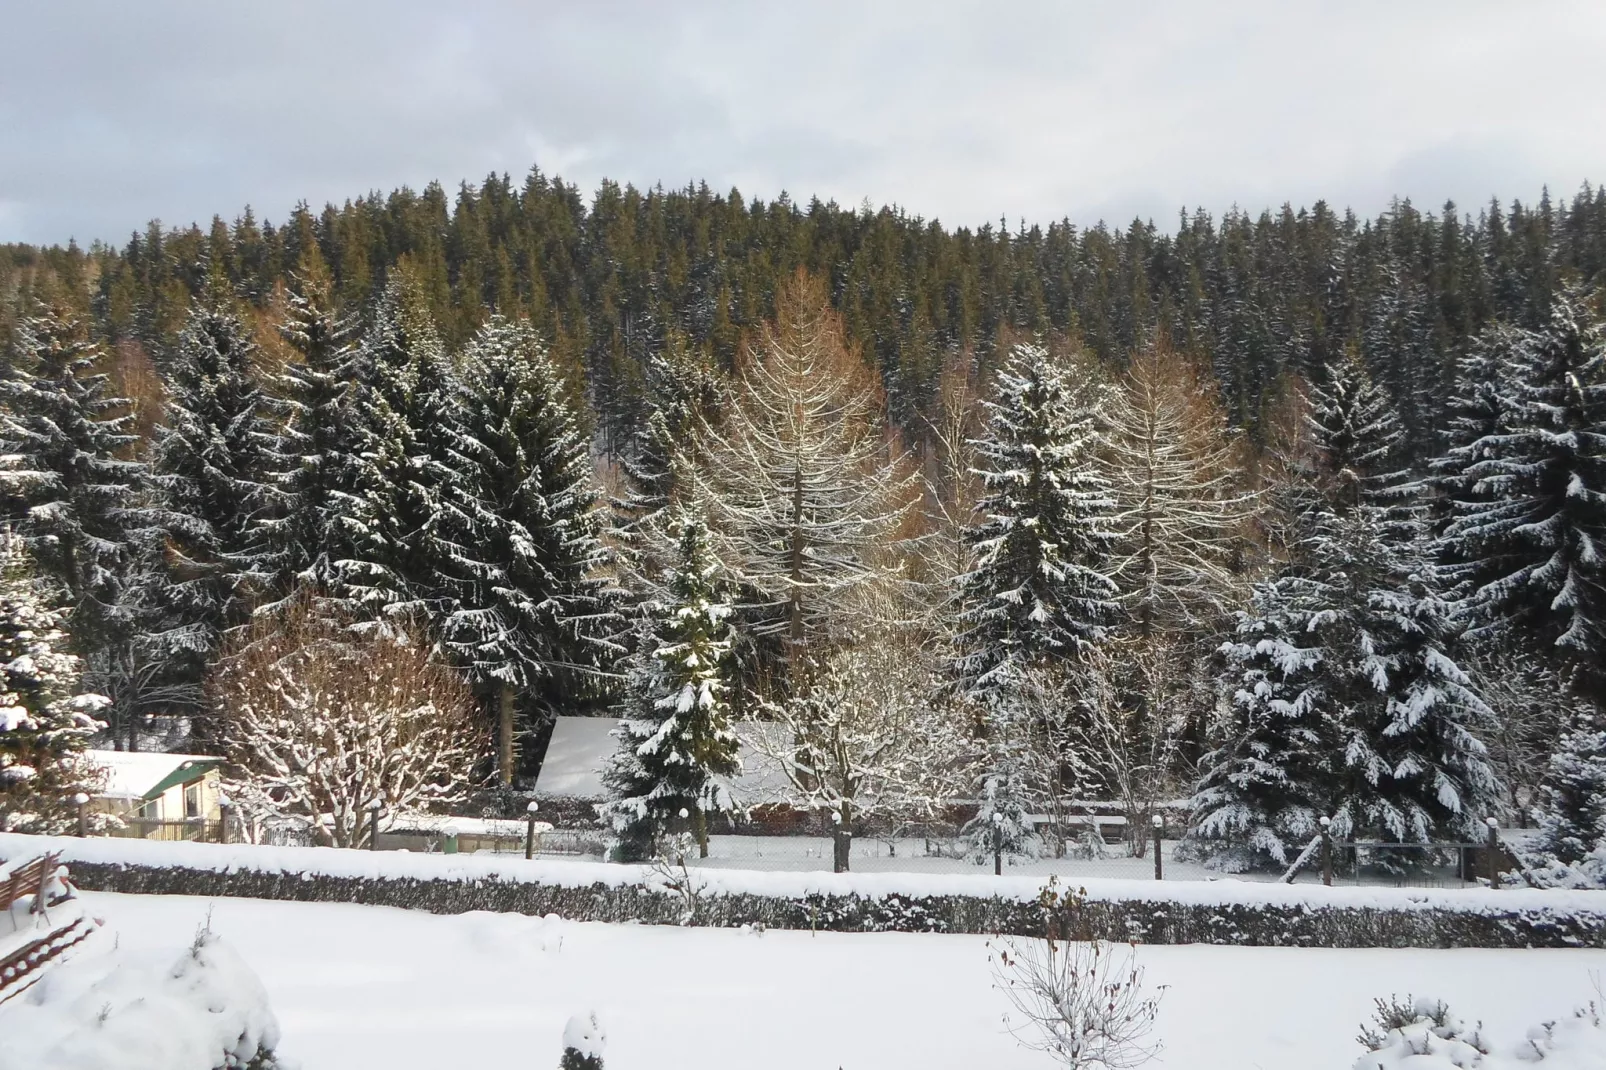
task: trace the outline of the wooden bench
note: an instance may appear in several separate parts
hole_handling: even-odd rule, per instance
[[[88,937],[99,924],[94,919],[76,912],[70,919],[49,929],[36,938],[0,958],[0,1004],[29,988],[41,975],[42,969]],[[50,880],[58,868],[60,853],[51,853],[32,860],[12,870],[0,886],[0,913],[9,917],[13,907],[26,896],[33,895],[35,899],[29,909],[29,915],[43,915],[52,904],[45,900]],[[71,897],[70,887],[68,893],[57,902]]]

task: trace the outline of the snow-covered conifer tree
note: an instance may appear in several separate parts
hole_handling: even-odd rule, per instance
[[[381,624],[406,617],[443,615],[444,575],[453,551],[440,542],[447,511],[443,486],[452,479],[451,457],[430,450],[433,444],[444,448],[456,432],[452,415],[444,410],[449,396],[443,344],[420,296],[410,292],[408,282],[398,273],[389,280],[351,362],[358,381],[349,408],[355,432],[350,486],[334,492],[332,508],[336,544],[349,545],[349,555],[334,562],[337,606],[355,621]]]
[[[99,696],[77,693],[80,659],[65,652],[64,614],[45,598],[45,585],[35,579],[20,540],[7,531],[0,534],[0,831],[51,834],[69,830],[77,813],[72,798],[79,791],[92,790],[99,775],[81,756],[91,736],[105,726],[92,717],[106,702]]]
[[[164,621],[153,638],[170,673],[198,685],[225,629],[244,623],[249,613],[248,574],[260,574],[263,549],[257,522],[275,502],[271,478],[277,434],[254,374],[255,344],[236,313],[216,306],[193,311],[170,363],[170,391],[153,463],[153,479],[162,494],[162,523],[167,535],[162,581],[155,595]]]
[[[985,403],[988,414],[987,434],[979,447],[984,494],[978,508],[981,519],[967,534],[974,556],[974,567],[962,580],[967,596],[957,667],[968,690],[978,694],[1005,691],[1026,667],[1045,661],[1073,658],[1084,645],[1098,641],[1115,614],[1117,589],[1109,574],[1115,504],[1108,481],[1095,465],[1099,392],[1075,389],[1042,346],[1017,344],[999,375],[996,398]]]
[[[621,462],[627,482],[627,492],[612,504],[619,515],[618,531],[634,556],[643,557],[639,568],[648,584],[653,582],[673,557],[676,540],[656,522],[664,518],[681,475],[676,470],[684,467],[690,438],[702,420],[717,426],[725,401],[726,383],[704,354],[692,349],[684,334],[671,330],[662,351],[652,356],[647,373],[650,407],[645,426],[635,437],[632,450]]]
[[[1407,842],[1470,837],[1499,790],[1482,746],[1467,726],[1491,714],[1447,652],[1459,631],[1436,591],[1423,510],[1391,463],[1400,435],[1388,401],[1353,353],[1328,369],[1327,382],[1314,392],[1311,422],[1325,495],[1316,509],[1299,560],[1257,593],[1255,612],[1240,621],[1238,642],[1227,645],[1226,685],[1234,695],[1235,714],[1225,745],[1207,759],[1195,800],[1194,836],[1229,841],[1220,856],[1225,864],[1243,866],[1257,858],[1280,862],[1324,813],[1332,815],[1335,834]]]
[[[1506,392],[1492,400],[1505,411],[1504,422],[1465,449],[1472,462],[1463,469],[1473,491],[1445,532],[1445,539],[1480,582],[1465,599],[1480,634],[1505,635],[1546,656],[1556,652],[1577,671],[1576,684],[1601,703],[1606,696],[1606,562],[1606,338],[1583,293],[1565,289],[1554,296],[1547,323],[1510,354],[1518,363]]]
[[[665,585],[665,601],[655,606],[657,621],[653,648],[632,680],[634,710],[616,731],[621,745],[605,776],[614,796],[605,810],[633,856],[673,825],[678,814],[686,811],[701,854],[707,857],[707,814],[732,811],[734,803],[721,781],[738,773],[738,740],[731,726],[728,692],[731,611],[703,519],[684,512],[675,521],[679,539],[678,556]]]
[[[982,771],[974,781],[978,812],[961,830],[961,835],[968,841],[970,858],[979,863],[992,859],[995,852],[1014,857],[1036,857],[1041,853],[1042,843],[1029,819],[1034,796],[1030,765],[1031,742],[1026,738],[1029,728],[1022,719],[994,717],[989,721],[989,740],[981,761]]]
[[[618,656],[618,595],[608,574],[609,558],[587,444],[563,399],[562,382],[530,325],[494,316],[475,336],[464,355],[461,430],[455,445],[456,477],[446,500],[456,515],[455,606],[441,624],[445,645],[497,702],[503,782],[511,778],[516,695],[542,691],[549,704],[572,707],[599,691],[598,678]]]
[[[76,649],[87,652],[121,641],[129,627],[117,610],[150,519],[138,500],[148,475],[146,465],[128,457],[135,443],[127,401],[109,393],[107,375],[97,369],[102,354],[76,318],[61,309],[43,308],[18,326],[15,360],[0,382],[0,451],[7,455],[0,477],[17,513],[11,520],[43,572],[69,592]]]
[[[1235,637],[1221,648],[1226,664],[1221,681],[1231,700],[1231,713],[1222,744],[1201,759],[1199,779],[1190,803],[1192,822],[1189,837],[1216,867],[1235,873],[1270,863],[1285,866],[1318,831],[1320,818],[1330,812],[1339,732],[1326,702],[1324,651],[1308,630],[1313,615],[1300,603],[1297,581],[1285,580],[1259,586],[1251,610],[1241,613]]]
[[[269,573],[274,593],[281,600],[299,587],[328,591],[334,579],[333,561],[351,556],[343,533],[334,522],[337,499],[351,490],[357,433],[347,395],[353,390],[353,323],[334,312],[327,276],[315,261],[295,276],[281,333],[295,355],[280,377],[279,392],[284,410],[282,434],[274,449],[276,459],[274,485],[280,504],[277,510],[258,519],[261,536],[271,555],[260,566]]]
[[[1593,714],[1580,713],[1567,733],[1562,736],[1550,761],[1540,808],[1544,835],[1542,846],[1547,853],[1565,863],[1577,864],[1598,847],[1606,837],[1606,734]]]

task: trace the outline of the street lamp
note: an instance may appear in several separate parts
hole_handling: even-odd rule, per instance
[[[1331,818],[1323,814],[1319,819],[1323,848],[1323,884],[1331,887],[1333,879],[1333,856],[1331,832]]]
[[[995,810],[991,816],[994,833],[994,848],[995,876],[1001,876],[1001,865],[1004,815],[999,811]]]
[[[369,804],[371,817],[370,850],[374,851],[378,850],[379,825],[379,819],[384,808],[381,800],[376,799]]]
[[[527,817],[527,833],[525,851],[525,857],[528,861],[533,858],[535,827],[539,805],[537,801],[531,800],[526,807]]]
[[[1162,814],[1156,813],[1151,816],[1151,824],[1153,832],[1154,848],[1154,863],[1155,877],[1157,881],[1163,879],[1163,868],[1162,853],[1164,820]]]
[[[87,807],[91,796],[81,791],[73,795],[72,800],[75,805],[77,813],[77,836],[86,838],[88,831],[88,820]]]

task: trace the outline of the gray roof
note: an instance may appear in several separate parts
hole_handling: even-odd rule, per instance
[[[536,793],[549,796],[597,800],[607,797],[600,772],[619,745],[610,732],[621,722],[615,717],[557,717],[536,785]],[[753,747],[748,741],[755,738],[775,738],[781,727],[771,722],[741,722],[734,727],[743,741],[739,750],[742,772],[728,784],[738,804],[749,805],[777,801],[785,796],[786,779],[775,763]]]

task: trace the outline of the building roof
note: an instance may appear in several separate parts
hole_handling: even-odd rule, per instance
[[[103,797],[136,800],[155,799],[171,787],[198,779],[210,770],[221,765],[223,760],[215,756],[148,752],[89,750],[84,753],[90,761],[107,771],[106,786],[98,793]]]
[[[619,746],[611,732],[620,722],[616,717],[558,717],[537,780],[536,793],[550,796],[600,800],[608,795],[600,773]],[[742,742],[738,753],[743,772],[727,784],[738,802],[747,805],[780,800],[787,785],[784,775],[774,762],[753,747],[749,741],[760,736],[771,737],[780,727],[771,722],[740,722],[734,726]]]

